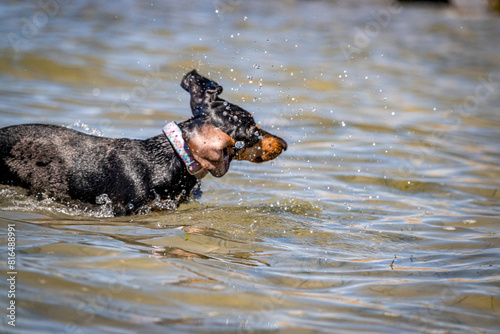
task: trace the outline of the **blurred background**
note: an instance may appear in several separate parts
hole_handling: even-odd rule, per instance
[[[263,128],[286,139],[290,148],[270,164],[233,163],[223,179],[205,178],[202,184],[203,196],[173,211],[121,218],[109,218],[109,207],[89,208],[48,198],[36,199],[20,188],[0,186],[0,221],[3,233],[13,223],[17,231],[17,329],[26,332],[200,333],[221,332],[294,333],[389,332],[492,333],[499,329],[500,289],[500,218],[500,20],[497,1],[370,1],[226,0],[204,1],[124,1],[43,0],[37,1],[2,1],[0,9],[0,127],[24,123],[59,124],[99,136],[145,138],[160,134],[164,123],[190,118],[189,95],[178,84],[185,73],[194,69],[225,87],[222,97],[250,111]],[[14,330],[2,318],[2,333]],[[1,294],[1,305],[10,303],[5,294]]]

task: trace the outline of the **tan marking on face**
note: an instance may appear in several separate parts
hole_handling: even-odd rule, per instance
[[[272,160],[279,156],[283,150],[286,150],[287,146],[286,142],[282,139],[269,134],[269,133],[262,131],[264,135],[262,139],[255,145],[247,148],[245,147],[240,151],[236,153],[235,159],[240,160],[244,160],[256,163],[259,163],[267,161]]]

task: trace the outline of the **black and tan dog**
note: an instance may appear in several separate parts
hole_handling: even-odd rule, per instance
[[[219,98],[223,87],[193,71],[184,76],[181,86],[190,93],[193,117],[179,124],[171,123],[164,127],[162,134],[144,140],[116,139],[93,136],[60,126],[36,124],[17,125],[0,129],[0,183],[27,188],[34,193],[42,193],[63,200],[74,199],[93,204],[99,204],[103,197],[110,200],[115,215],[132,214],[145,211],[156,200],[176,206],[187,199],[199,180],[208,172],[217,177],[222,177],[228,170],[232,159],[252,161],[257,163],[275,159],[288,146],[284,140],[261,129],[255,122],[251,114],[240,107]]]

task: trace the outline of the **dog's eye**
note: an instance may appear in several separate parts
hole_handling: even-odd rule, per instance
[[[234,144],[234,148],[238,150],[244,147],[245,145],[246,144],[242,141],[238,141]]]

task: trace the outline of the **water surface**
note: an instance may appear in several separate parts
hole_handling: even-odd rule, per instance
[[[165,122],[189,118],[189,95],[178,86],[183,74],[194,68],[225,86],[223,97],[251,111],[262,127],[286,139],[290,148],[271,164],[233,162],[229,172],[222,180],[209,176],[202,181],[203,196],[172,211],[120,218],[110,218],[107,208],[92,209],[31,197],[23,189],[0,186],[1,247],[8,249],[7,232],[10,223],[16,229],[16,328],[8,325],[9,318],[2,316],[2,332],[39,333],[201,333],[224,332],[295,333],[367,332],[491,333],[499,331],[500,289],[500,149],[500,22],[498,17],[443,8],[389,6],[382,2],[360,5],[321,1],[221,1],[137,2],[70,1],[44,10],[35,2],[7,2],[0,5],[0,81],[0,126],[34,122],[66,125],[84,132],[113,137],[145,138],[159,134]],[[9,283],[2,279],[1,306],[7,312]],[[6,252],[2,249],[2,271],[8,272]]]

